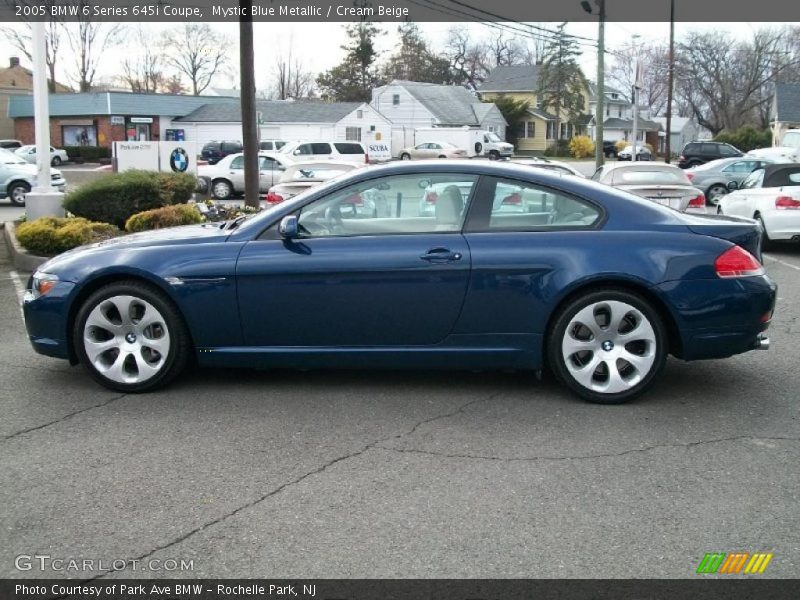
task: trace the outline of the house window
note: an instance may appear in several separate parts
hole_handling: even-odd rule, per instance
[[[91,125],[85,126],[62,126],[62,141],[65,146],[97,146],[97,130],[95,126]]]
[[[400,95],[398,94],[393,94],[392,99],[392,103],[395,107],[396,106],[400,104]]]
[[[346,127],[345,136],[346,141],[354,141],[361,142],[361,127]]]
[[[556,131],[554,122],[551,121],[547,123],[547,125],[546,136],[547,140],[552,140],[556,138],[555,133]]]
[[[357,110],[357,117],[358,119],[362,119],[363,117],[363,110]]]
[[[542,104],[541,100],[537,99],[535,103],[535,107],[536,109],[540,109],[542,108]]]
[[[572,136],[572,124],[568,123],[561,123],[560,125],[561,139],[570,139]]]
[[[535,121],[526,121],[521,124],[522,125],[520,134],[520,137],[528,139],[535,137]]]

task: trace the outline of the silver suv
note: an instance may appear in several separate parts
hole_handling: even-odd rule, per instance
[[[14,206],[25,206],[25,195],[36,185],[37,165],[28,163],[8,150],[0,148],[0,198],[7,196]],[[66,183],[61,172],[55,169],[51,169],[51,186],[61,192],[65,189]]]

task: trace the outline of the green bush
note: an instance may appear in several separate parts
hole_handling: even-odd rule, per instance
[[[17,239],[24,248],[33,254],[46,256],[58,254],[79,246],[112,238],[120,234],[119,230],[111,224],[92,222],[82,218],[64,218],[42,217],[35,220],[20,223],[16,231]]]
[[[103,159],[111,158],[111,152],[110,148],[101,146],[64,146],[63,148],[67,153],[70,160],[82,159],[84,161],[94,162]]]
[[[138,213],[130,217],[125,224],[125,230],[129,232],[136,232],[175,226],[194,224],[205,221],[199,210],[194,206],[182,204],[172,206],[168,206]]]
[[[543,153],[544,156],[555,157],[570,157],[569,140],[559,140],[550,144]]]
[[[583,135],[573,137],[570,141],[569,148],[572,156],[578,159],[589,157],[594,155],[595,145],[591,138]]]
[[[756,129],[750,126],[746,126],[734,131],[724,131],[718,134],[714,139],[714,141],[731,144],[743,152],[748,152],[754,149],[763,148],[772,146],[772,131],[769,129]]]
[[[162,173],[146,171],[132,170],[106,176],[84,185],[67,195],[64,201],[64,208],[74,215],[95,221],[101,221],[123,228],[127,220],[136,213],[173,204],[184,203],[190,199],[196,184],[195,176],[184,173]]]

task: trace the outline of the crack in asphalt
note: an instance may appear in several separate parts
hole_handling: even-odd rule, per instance
[[[661,444],[626,450],[622,452],[568,456],[507,457],[486,455],[468,454],[454,454],[410,448],[402,448],[390,447],[377,444],[373,447],[392,452],[428,455],[444,458],[467,459],[506,462],[564,461],[617,457],[637,453],[643,453],[662,448],[686,448],[709,444],[746,440],[783,441],[800,441],[800,438],[786,437],[766,437],[746,435],[697,441],[678,444]]]
[[[156,547],[141,556],[128,560],[128,562],[137,561],[141,562],[156,553],[176,545],[195,535],[228,519],[247,509],[251,508],[312,476],[323,472],[335,465],[342,462],[359,456],[385,442],[413,434],[420,427],[435,421],[452,417],[463,412],[475,404],[492,401],[502,393],[496,392],[486,397],[475,399],[460,406],[451,412],[440,414],[418,422],[409,430],[401,433],[377,439],[350,453],[337,457],[314,469],[288,482],[284,483],[265,494],[186,533],[170,541]],[[126,570],[124,569],[110,569],[91,578],[82,581],[86,583],[100,579],[111,573]]]
[[[69,413],[58,419],[33,427],[18,431],[12,434],[7,435],[0,438],[0,442],[6,441],[31,432],[40,430],[65,421],[75,416],[88,411],[105,406],[111,403],[126,397],[129,394],[121,394],[101,403],[97,404]]]

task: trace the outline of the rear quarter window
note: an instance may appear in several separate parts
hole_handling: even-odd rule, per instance
[[[335,147],[340,154],[365,154],[364,150],[360,144],[350,143],[334,143]]]

